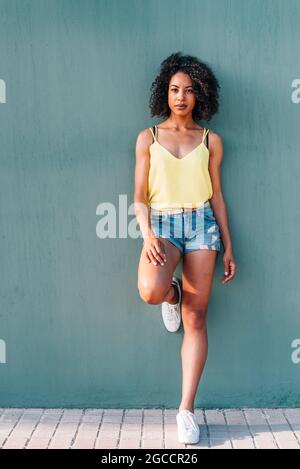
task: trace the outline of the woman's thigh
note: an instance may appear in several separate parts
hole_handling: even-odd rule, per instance
[[[210,295],[212,287],[218,251],[202,249],[188,253],[185,253],[183,261],[182,284],[182,317],[184,321],[184,316],[189,311],[193,311],[205,317],[209,301]]]
[[[160,237],[160,239],[164,246],[167,260],[162,267],[159,263],[156,265],[151,262],[147,262],[145,254],[146,253],[144,244],[140,256],[138,271],[138,287],[141,297],[147,301],[152,300],[159,303],[161,299],[163,300],[170,287],[173,274],[181,257],[181,253],[179,249],[172,244],[171,242],[164,238]]]

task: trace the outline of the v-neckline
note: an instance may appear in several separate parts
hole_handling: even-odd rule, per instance
[[[180,161],[183,160],[189,156],[193,153],[204,144],[204,140],[203,137],[206,131],[206,128],[203,128],[202,139],[201,143],[199,144],[193,149],[185,155],[183,157],[179,158],[174,155],[166,148],[158,142],[156,135],[155,137],[155,141],[150,145],[152,146],[155,142],[173,158],[176,160]],[[208,152],[208,149],[205,145],[205,147],[207,150]],[[157,126],[155,126],[156,128],[157,130]]]
[[[183,160],[189,156],[204,144],[204,142],[203,141],[192,150],[188,153],[182,157],[180,158],[179,158],[174,155],[167,149],[156,140],[151,144],[152,146],[155,142],[156,143],[164,150],[174,159],[179,161]],[[207,148],[206,145],[205,148]]]

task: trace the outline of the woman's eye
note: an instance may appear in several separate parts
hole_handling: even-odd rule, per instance
[[[192,93],[195,91],[192,89],[187,90],[188,93]],[[172,92],[176,92],[179,90],[175,89],[171,89]]]

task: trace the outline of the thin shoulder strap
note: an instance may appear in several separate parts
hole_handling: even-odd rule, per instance
[[[202,141],[203,142],[205,138],[208,133],[209,129],[204,128],[203,132]]]
[[[149,127],[149,130],[151,131],[154,141],[156,141],[156,126],[151,127],[153,128]]]

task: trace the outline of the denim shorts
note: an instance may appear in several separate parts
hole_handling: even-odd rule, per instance
[[[182,209],[174,210],[172,214],[170,211],[161,211],[150,207],[150,216],[151,226],[155,236],[165,238],[169,240],[174,245],[183,253],[199,250],[212,250],[221,251],[221,239],[219,227],[214,216],[209,200],[207,200],[202,207],[196,208],[191,211],[183,211]]]

